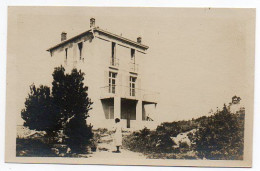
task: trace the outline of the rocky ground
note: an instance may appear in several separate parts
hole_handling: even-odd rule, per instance
[[[116,149],[113,142],[114,135],[115,134],[111,132],[108,132],[100,134],[99,140],[98,138],[97,148],[95,152],[91,152],[91,154],[88,154],[88,157],[95,158],[129,158],[140,159],[144,159],[146,158],[143,154],[130,151],[122,147],[121,150],[120,148],[121,153],[115,153]],[[124,135],[128,134],[129,133],[125,132]]]

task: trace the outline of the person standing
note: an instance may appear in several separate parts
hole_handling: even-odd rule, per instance
[[[115,121],[115,133],[114,142],[117,150],[114,152],[119,153],[120,153],[120,146],[122,146],[122,128],[120,123],[120,119],[118,118],[116,118]]]

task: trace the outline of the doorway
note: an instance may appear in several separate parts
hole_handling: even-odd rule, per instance
[[[126,128],[131,128],[131,121],[136,120],[136,107],[137,101],[133,100],[126,99],[122,99],[121,102],[121,119],[127,120],[126,121]]]
[[[127,112],[127,128],[130,128],[130,124],[131,114],[129,110]]]

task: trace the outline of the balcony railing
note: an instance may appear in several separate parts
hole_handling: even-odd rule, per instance
[[[126,86],[116,85],[113,85],[109,86],[101,87],[101,95],[100,97],[101,99],[112,98],[116,96],[123,98],[129,99],[140,100],[147,102],[153,103],[157,103],[159,95],[159,93],[150,91],[142,90],[144,89],[131,88]]]
[[[124,68],[128,70],[129,69],[130,72],[138,73],[139,67],[139,65],[135,63],[132,62],[126,63],[123,62],[122,65],[123,67],[127,67],[128,64],[128,68],[126,68]],[[114,58],[110,57],[110,61],[109,66],[115,68],[119,68],[119,60],[118,58]]]
[[[119,59],[115,58],[110,58],[110,66],[118,68],[116,67],[119,67]]]
[[[134,72],[137,73],[138,71],[138,64],[137,64],[131,62],[129,63],[130,71],[130,72]]]

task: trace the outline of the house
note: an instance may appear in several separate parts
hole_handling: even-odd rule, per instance
[[[88,87],[88,92],[89,96],[93,102],[93,110],[90,111],[90,118],[87,120],[96,128],[113,128],[115,118],[120,118],[124,128],[139,129],[145,127],[152,127],[156,122],[156,117],[151,118],[151,112],[155,116],[156,107],[158,99],[158,93],[142,89],[141,84],[143,69],[143,67],[150,67],[148,66],[144,66],[143,59],[147,53],[149,47],[143,44],[142,43],[142,38],[138,37],[136,42],[127,38],[112,33],[95,26],[95,18],[90,18],[90,29],[67,40],[67,33],[63,32],[61,34],[61,42],[52,47],[47,50],[50,53],[51,59],[57,66],[63,65],[68,73],[73,68],[81,69],[86,74],[84,82]]]

